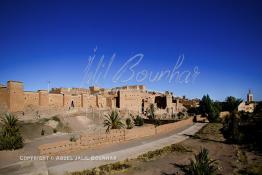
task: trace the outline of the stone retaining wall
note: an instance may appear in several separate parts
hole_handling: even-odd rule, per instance
[[[192,118],[188,118],[188,119],[183,120],[173,123],[162,125],[157,127],[153,126],[147,126],[135,128],[129,130],[125,129],[115,130],[111,130],[110,133],[90,134],[85,135],[81,135],[79,139],[78,139],[74,142],[68,140],[45,144],[41,145],[38,148],[41,156],[42,155],[61,155],[66,154],[83,149],[88,149],[95,148],[102,145],[110,144],[114,143],[118,143],[134,139],[136,139],[148,136],[152,136],[158,134],[166,133],[193,124]]]

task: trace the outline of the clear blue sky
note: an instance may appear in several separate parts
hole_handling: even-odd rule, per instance
[[[26,90],[47,89],[47,81],[51,81],[50,87],[74,87],[83,86],[87,87],[94,83],[86,81],[84,69],[88,64],[89,56],[93,56],[93,50],[97,47],[95,60],[90,70],[93,74],[97,67],[100,57],[104,55],[104,64],[108,65],[111,56],[115,53],[116,55],[108,74],[105,78],[101,78],[94,84],[104,87],[111,87],[129,84],[145,84],[148,88],[161,91],[169,90],[180,96],[185,95],[191,98],[200,97],[207,93],[214,99],[221,100],[230,95],[245,99],[247,89],[252,88],[256,100],[262,100],[262,68],[262,3],[258,0],[233,1],[229,0],[195,1],[182,0],[140,1],[136,0],[126,1],[70,1],[36,0],[32,1],[16,0],[0,0],[0,83],[4,84],[9,80],[24,81]],[[146,69],[148,74],[156,75],[160,70],[172,70],[176,63],[179,56],[184,54],[184,61],[178,70],[180,75],[185,75],[197,66],[200,73],[193,81],[185,82],[183,76],[180,83],[174,79],[170,83],[165,77],[156,82],[149,81],[147,77],[141,83],[134,79],[127,82],[120,82],[132,76],[130,70],[126,70],[116,83],[112,79],[115,74],[128,59],[137,54],[143,54],[143,60],[133,68],[138,78],[144,75],[140,72]],[[138,56],[128,66],[134,65],[138,60]],[[107,66],[103,67],[98,72],[104,73]]]

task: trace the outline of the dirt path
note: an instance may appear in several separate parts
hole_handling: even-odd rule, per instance
[[[117,175],[150,175],[154,174],[159,175],[173,175],[177,174],[182,175],[185,173],[179,168],[184,165],[188,165],[190,163],[190,159],[194,159],[194,154],[198,154],[201,148],[206,148],[209,152],[209,157],[214,160],[216,160],[216,164],[218,167],[218,171],[216,174],[226,175],[231,174],[262,174],[262,158],[260,154],[256,152],[249,150],[242,146],[231,144],[226,143],[224,138],[220,130],[223,124],[215,123],[211,123],[206,126],[198,133],[195,136],[185,140],[178,144],[186,148],[191,151],[184,151],[178,150],[171,152],[158,156],[158,155],[146,161],[137,159],[130,160],[126,162],[130,167],[123,172],[115,173]]]

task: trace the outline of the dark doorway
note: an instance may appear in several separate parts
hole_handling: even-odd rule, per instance
[[[144,113],[144,99],[142,99],[142,113]]]
[[[116,107],[119,108],[120,108],[120,92],[118,90],[116,100]]]
[[[75,102],[71,101],[71,106],[69,107],[74,108],[74,103]]]

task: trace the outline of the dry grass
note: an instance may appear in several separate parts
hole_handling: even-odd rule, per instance
[[[152,151],[150,151],[146,153],[139,156],[138,157],[137,159],[139,160],[146,161],[152,160],[158,157],[165,155],[169,153],[176,152],[181,152],[183,153],[188,152],[192,152],[191,148],[187,147],[189,146],[185,147],[184,145],[180,144],[172,144],[172,145],[164,147],[164,148],[159,149]]]
[[[130,165],[129,165],[127,161],[123,161],[125,162],[118,162],[110,164],[103,165],[96,168],[86,170],[78,172],[74,172],[70,174],[72,175],[104,175],[118,173],[124,172],[126,170],[132,166]]]
[[[197,138],[208,141],[223,142],[225,141],[225,139],[221,131],[221,130],[223,126],[223,124],[221,123],[210,123],[206,125],[199,131],[197,133],[194,137]]]

